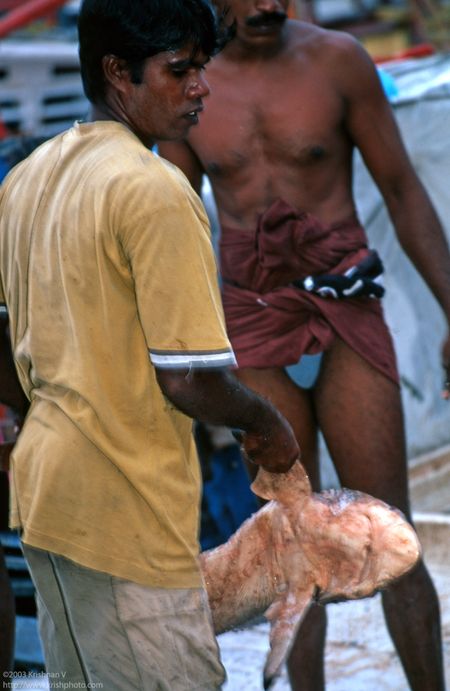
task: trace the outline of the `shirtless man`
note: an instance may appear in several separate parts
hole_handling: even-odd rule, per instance
[[[372,62],[360,44],[350,36],[287,18],[288,0],[229,0],[230,16],[236,19],[236,36],[206,69],[211,93],[197,128],[192,128],[184,141],[161,144],[159,153],[181,167],[199,192],[203,173],[210,176],[222,231],[221,260],[227,328],[237,356],[241,380],[270,399],[290,421],[302,445],[302,458],[315,488],[319,486],[317,427],[322,431],[342,485],[368,492],[400,508],[411,519],[408,497],[406,455],[400,391],[390,337],[383,322],[379,300],[364,296],[376,294],[376,270],[363,279],[361,296],[330,299],[304,289],[303,280],[310,273],[341,274],[372,255],[367,250],[362,229],[358,225],[352,191],[352,153],[357,146],[384,197],[401,244],[427,282],[450,322],[450,259],[444,235],[426,193],[411,166]],[[383,606],[388,626],[413,691],[444,690],[438,599],[424,564],[383,594]],[[317,607],[311,609],[299,632],[288,662],[290,681],[294,690],[317,691],[324,688],[323,654],[326,629],[325,609]],[[324,352],[319,377],[312,391],[303,390],[290,379],[284,368],[305,352]],[[442,361],[449,379],[450,339],[445,340]],[[294,278],[301,279],[300,288],[291,284]],[[294,244],[303,245],[297,257]],[[321,266],[322,243],[325,256]]]

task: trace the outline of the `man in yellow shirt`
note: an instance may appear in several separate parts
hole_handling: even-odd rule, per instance
[[[192,418],[245,430],[244,446],[251,460],[275,472],[286,472],[300,453],[290,426],[272,406],[239,383],[227,369],[236,362],[225,331],[207,218],[202,204],[181,172],[149,151],[154,141],[183,137],[196,122],[209,89],[201,71],[221,40],[221,30],[207,0],[84,0],[79,16],[80,58],[84,89],[93,106],[93,118],[48,141],[9,173],[0,191],[0,303],[7,305],[15,366],[31,407],[12,457],[12,493],[11,526],[21,531],[24,550],[36,586],[39,617],[47,668],[52,681],[102,685],[107,691],[219,689],[224,678],[197,561],[200,475],[192,434]]]

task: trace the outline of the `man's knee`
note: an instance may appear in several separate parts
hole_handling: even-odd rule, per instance
[[[382,592],[383,608],[400,605],[420,609],[424,606],[435,609],[437,614],[439,613],[439,602],[434,584],[423,560],[420,560],[418,564],[408,573],[390,585]]]

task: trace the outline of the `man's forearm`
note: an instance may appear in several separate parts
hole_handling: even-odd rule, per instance
[[[236,427],[251,432],[256,432],[264,425],[263,417],[277,414],[269,403],[243,385],[227,369],[221,369],[181,371],[157,370],[157,377],[164,394],[176,407],[187,415],[202,422],[230,427]]]
[[[393,203],[389,204],[389,209],[397,234],[400,244],[431,290],[442,308],[447,319],[450,324],[450,254],[448,242],[438,217],[422,185],[418,189],[412,190],[406,196],[401,196]]]
[[[157,378],[163,393],[176,407],[187,415],[202,422],[241,429],[246,433],[244,447],[250,460],[274,472],[285,472],[299,456],[299,449],[294,435],[288,423],[270,403],[240,383],[227,369],[215,370],[195,370],[182,372],[173,370],[157,370]]]

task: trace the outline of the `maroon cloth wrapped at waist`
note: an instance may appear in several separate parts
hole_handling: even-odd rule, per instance
[[[255,230],[244,231],[225,227],[221,229],[220,252],[221,275],[224,281],[222,292],[228,333],[240,367],[283,367],[297,362],[303,354],[322,352],[330,346],[337,335],[383,374],[398,383],[398,376],[392,340],[383,318],[381,305],[377,299],[362,297],[341,299],[327,299],[289,285],[291,281],[311,275],[341,273],[362,260],[369,253],[365,232],[355,217],[326,227],[312,216],[297,210],[281,200],[277,200],[261,217]]]

